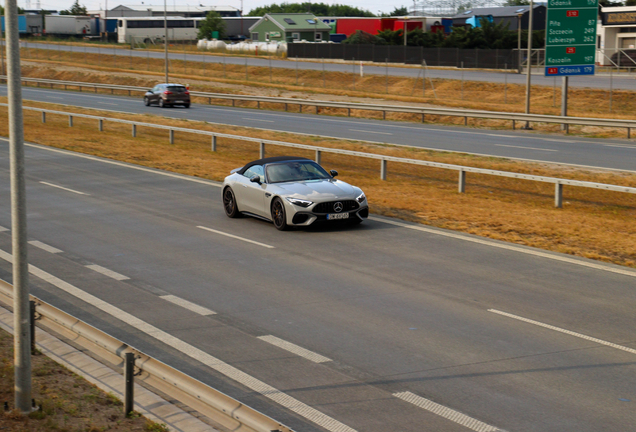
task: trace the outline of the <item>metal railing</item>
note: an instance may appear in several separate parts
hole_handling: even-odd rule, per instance
[[[46,113],[68,117],[69,127],[73,126],[74,117],[97,120],[99,130],[103,131],[105,121],[131,125],[133,138],[137,136],[139,127],[144,127],[169,131],[169,143],[174,144],[175,132],[181,132],[202,135],[211,137],[211,151],[216,151],[218,138],[225,138],[243,141],[259,143],[259,153],[261,158],[265,157],[265,144],[314,151],[316,161],[320,163],[322,153],[331,153],[378,160],[380,161],[380,175],[382,180],[387,180],[388,162],[393,162],[459,171],[458,192],[465,193],[467,173],[473,173],[521,179],[555,184],[555,207],[561,208],[563,200],[563,189],[564,185],[636,194],[636,188],[623,186],[526,174],[464,166],[370,153],[286,142],[207,131],[120,119],[81,114],[30,107],[22,107],[26,111],[33,111],[40,112],[42,116],[42,122],[46,123]],[[6,104],[0,104],[0,106],[9,106]]]
[[[631,129],[636,127],[636,120],[627,120],[560,116],[550,115],[501,112],[493,111],[426,107],[404,106],[324,101],[260,96],[238,95],[190,91],[191,95],[196,97],[207,98],[210,105],[212,100],[230,100],[235,107],[235,101],[243,101],[256,102],[259,109],[261,103],[282,104],[287,112],[289,105],[298,106],[301,113],[304,106],[314,106],[317,115],[320,107],[327,107],[347,110],[349,117],[352,110],[356,110],[382,112],[385,120],[387,112],[419,114],[424,123],[426,115],[464,117],[464,124],[468,125],[468,118],[475,118],[511,121],[513,131],[517,122],[550,123],[565,125],[565,132],[569,133],[569,125],[593,126],[626,129],[627,133],[627,138],[631,138]],[[106,84],[27,78],[22,77],[22,83],[34,83],[38,85],[61,86],[65,89],[69,87],[86,88],[93,88],[95,93],[99,89],[110,89],[112,94],[115,90],[127,91],[130,96],[134,92],[144,93],[149,89],[145,87],[125,86]],[[0,76],[0,80],[6,80],[6,76]]]
[[[135,378],[181,402],[205,416],[218,422],[229,430],[239,430],[249,432],[294,432],[290,428],[251,408],[223,393],[151,357],[137,349],[119,340],[31,295],[30,300],[35,301],[38,326],[56,333],[112,364],[119,369],[123,368],[127,352],[135,354],[135,366],[140,374]],[[8,305],[13,304],[13,286],[0,279],[0,301]],[[125,382],[122,378],[122,390]]]

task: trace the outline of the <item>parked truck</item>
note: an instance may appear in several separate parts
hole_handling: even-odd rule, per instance
[[[25,15],[18,15],[18,28],[19,34],[24,35],[29,35],[42,33],[43,29],[43,22],[42,15],[36,14],[27,14]],[[2,31],[5,31],[5,26],[4,15],[1,18]]]

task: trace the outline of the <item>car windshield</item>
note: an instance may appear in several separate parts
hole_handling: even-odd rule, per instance
[[[328,179],[333,178],[319,165],[312,161],[292,161],[290,162],[271,164],[267,165],[266,170],[268,181],[270,183],[290,182]]]

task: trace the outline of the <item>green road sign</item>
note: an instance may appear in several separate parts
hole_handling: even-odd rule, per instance
[[[598,12],[598,0],[548,0],[547,24],[546,29],[546,51],[545,72],[546,76],[586,75],[594,73],[594,68],[596,52],[596,32]]]

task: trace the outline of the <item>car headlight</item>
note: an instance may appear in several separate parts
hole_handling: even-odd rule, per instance
[[[314,203],[313,202],[306,200],[299,199],[295,198],[288,198],[290,197],[286,198],[289,202],[300,207],[306,208],[312,205]]]
[[[361,203],[365,201],[366,199],[366,197],[364,193],[363,193],[357,197],[356,200],[359,203]]]

